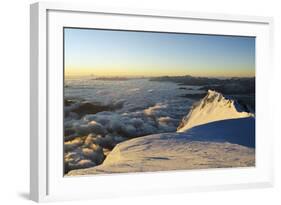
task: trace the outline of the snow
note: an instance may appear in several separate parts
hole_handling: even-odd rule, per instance
[[[178,133],[174,133],[172,134],[158,134],[134,139],[118,144],[108,156],[103,164],[92,168],[73,170],[68,173],[67,176],[86,175],[104,173],[145,172],[154,171],[182,170],[216,168],[241,167],[255,166],[255,149],[239,145],[226,142],[202,141],[189,139],[182,134]]]
[[[250,117],[254,117],[254,114],[243,111],[243,107],[236,102],[235,100],[226,98],[222,94],[215,91],[209,90],[206,96],[192,107],[189,113],[182,121],[177,130],[177,132],[184,132],[193,127],[211,122],[228,119],[232,119]]]
[[[214,122],[209,123],[195,127],[183,133],[167,133],[150,135],[129,140],[119,144],[110,153],[102,164],[92,168],[73,170],[68,173],[67,176],[86,175],[104,173],[116,173],[133,172],[156,171],[181,170],[216,168],[239,167],[244,167],[255,166],[255,121],[252,116],[247,118],[233,119]]]
[[[153,134],[128,140],[117,144],[111,152],[107,156],[104,162],[100,165],[88,168],[89,164],[86,160],[81,166],[85,166],[85,168],[73,170],[67,173],[68,176],[85,175],[104,173],[146,172],[153,171],[184,170],[197,169],[239,167],[248,167],[255,166],[255,119],[254,114],[248,112],[234,100],[226,98],[221,94],[217,92],[209,90],[207,94],[203,99],[193,106],[188,115],[184,117],[179,127],[177,132],[163,133]],[[146,110],[146,115],[154,115],[158,108],[163,106],[161,103],[156,105]],[[171,119],[167,117],[158,118],[159,124],[169,122]],[[68,146],[76,146],[81,142],[73,140]],[[134,123],[141,124],[138,119],[134,119]],[[87,150],[82,150],[87,154],[92,154]],[[96,126],[97,122],[92,124]]]

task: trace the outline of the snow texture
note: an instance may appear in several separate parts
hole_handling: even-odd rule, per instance
[[[209,90],[206,96],[200,101],[193,106],[188,115],[184,117],[177,131],[159,133],[131,139],[125,141],[121,140],[107,156],[103,163],[97,166],[91,167],[91,161],[83,160],[79,165],[83,169],[69,168],[74,170],[68,172],[67,176],[85,175],[103,173],[145,172],[152,171],[184,170],[214,168],[241,167],[255,166],[255,119],[254,114],[246,112],[243,106],[217,92]],[[125,117],[128,121],[122,125],[118,124],[123,121],[111,114],[107,117],[100,115],[88,116],[84,118],[95,132],[105,132],[99,124],[105,124],[101,121],[110,121],[109,126],[106,130],[116,130],[126,128],[123,132],[131,132],[128,136],[135,134],[139,126],[143,126],[145,121],[138,118]],[[160,117],[159,113],[159,109],[163,109],[167,105],[157,104],[143,111],[144,115],[151,116],[159,116],[153,120],[165,125],[170,122],[171,118],[164,115]],[[87,138],[83,143],[79,139],[75,139],[65,144],[70,150],[78,146],[82,143],[86,144]],[[99,141],[104,138],[94,138],[100,147],[107,147]],[[86,149],[82,151],[83,155],[90,155],[93,151]],[[83,131],[84,127],[80,125],[79,129]],[[99,159],[94,158],[97,164]]]
[[[213,122],[195,127],[183,133],[167,133],[150,135],[143,137],[132,139],[119,144],[114,148],[112,152],[108,155],[103,164],[92,168],[69,171],[68,176],[96,174],[101,173],[114,173],[133,172],[156,171],[181,170],[214,168],[243,167],[255,166],[255,120],[251,117],[246,118],[234,119]]]
[[[201,100],[198,103],[194,104],[189,113],[182,121],[177,130],[179,132],[184,132],[189,129],[195,126],[201,125],[207,123],[221,120],[230,119],[250,117],[254,117],[254,115],[243,110],[243,106],[237,103],[235,100],[226,98],[222,94],[215,91],[209,90],[206,96]]]

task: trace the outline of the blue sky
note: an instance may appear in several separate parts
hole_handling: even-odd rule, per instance
[[[109,76],[142,76],[183,75],[206,76],[220,77],[239,76],[255,76],[255,37],[249,37],[229,36],[207,35],[146,32],[122,31],[107,30],[87,29],[65,28],[65,71],[66,75],[86,75]]]

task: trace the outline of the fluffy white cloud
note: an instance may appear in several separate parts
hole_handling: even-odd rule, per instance
[[[186,98],[178,97],[184,94],[186,90],[178,89],[178,85],[171,83],[154,82],[147,79],[139,79],[123,81],[107,81],[107,82],[84,79],[67,80],[66,83],[65,95],[67,99],[70,99],[64,109],[65,113],[64,123],[65,135],[64,142],[65,140],[65,164],[66,170],[69,170],[84,166],[98,165],[100,163],[97,159],[104,157],[104,151],[108,152],[116,144],[131,138],[142,136],[149,134],[156,133],[175,131],[181,118],[187,113],[187,109],[192,103]],[[105,111],[94,114],[78,115],[72,111],[79,108],[83,102],[87,102],[101,106],[105,106]],[[95,159],[94,155],[100,156]],[[82,160],[90,160],[88,161],[80,161]]]

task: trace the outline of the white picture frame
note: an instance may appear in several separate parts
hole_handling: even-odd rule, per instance
[[[273,131],[269,128],[273,113],[265,109],[270,106],[270,79],[272,69],[273,19],[269,17],[248,16],[191,12],[179,11],[165,11],[115,8],[98,8],[94,5],[63,3],[53,3],[39,2],[31,5],[30,20],[30,99],[30,114],[31,118],[30,137],[30,198],[36,202],[57,200],[92,199],[104,197],[168,193],[195,191],[218,190],[259,187],[268,187],[273,186]],[[251,168],[215,169],[205,170],[175,171],[151,173],[139,173],[104,175],[76,177],[63,177],[62,136],[62,94],[63,78],[62,65],[62,37],[61,33],[64,26],[83,27],[116,28],[118,29],[181,32],[214,34],[255,36],[257,40],[256,55],[256,134],[256,166]]]

